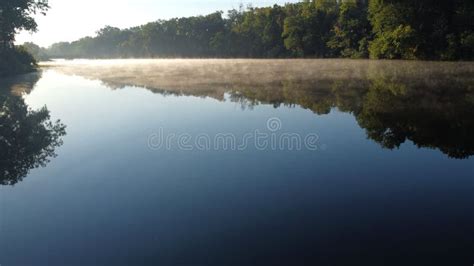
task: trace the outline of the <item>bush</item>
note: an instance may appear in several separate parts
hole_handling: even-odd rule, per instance
[[[401,25],[392,31],[386,31],[380,34],[370,43],[369,47],[370,57],[374,59],[416,59],[417,44],[415,40],[416,34],[410,26],[405,26]]]
[[[474,60],[474,32],[470,31],[467,31],[460,34],[449,34],[446,38],[448,46],[446,50],[441,54],[441,59],[446,60]]]
[[[15,47],[13,48],[0,50],[0,77],[12,76],[13,75],[22,74],[30,72],[35,71],[36,67],[36,61],[31,54],[28,53],[25,48],[21,47]]]
[[[27,42],[20,46],[21,47],[23,48],[34,57],[37,62],[44,61],[49,61],[50,59],[46,51],[46,49],[39,46],[35,44],[30,42]]]

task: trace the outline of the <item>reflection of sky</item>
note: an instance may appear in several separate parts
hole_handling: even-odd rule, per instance
[[[42,46],[47,46],[55,42],[64,41],[71,41],[85,36],[92,35],[103,26],[108,25],[124,28],[142,24],[159,19],[165,19],[176,17],[199,15],[210,13],[219,10],[226,11],[233,8],[238,8],[241,2],[245,5],[251,2],[253,6],[269,6],[275,3],[282,4],[289,2],[297,2],[297,0],[210,0],[203,1],[197,0],[104,0],[97,1],[92,0],[49,0],[51,8],[46,17],[38,17],[39,32],[32,35],[25,33],[20,34],[17,38],[18,42],[32,41]]]

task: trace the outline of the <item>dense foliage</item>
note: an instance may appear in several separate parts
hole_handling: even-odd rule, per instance
[[[0,77],[10,75],[18,74],[30,71],[34,69],[35,63],[34,57],[30,56],[24,47],[15,47],[13,44],[15,40],[15,36],[19,31],[24,30],[34,32],[37,30],[37,25],[33,16],[39,12],[43,14],[49,9],[48,0],[2,0],[0,3]]]
[[[0,77],[3,77],[15,74],[19,74],[26,73],[30,72],[34,70],[36,65],[36,62],[33,56],[29,53],[28,53],[24,47],[20,46],[21,47],[14,47],[6,49],[0,49]]]
[[[20,46],[30,54],[32,55],[36,62],[37,61],[47,61],[50,59],[48,55],[48,53],[46,49],[39,46],[31,42],[26,42]]]
[[[374,38],[369,47],[371,58],[400,58],[409,59],[413,58],[472,59],[474,55],[474,16],[474,2],[461,0],[445,1],[424,0],[420,1],[398,0],[371,0],[369,6],[369,18],[373,27]]]
[[[54,57],[79,58],[178,57],[252,57],[256,58],[313,57],[379,58],[396,59],[434,59],[453,60],[464,59],[469,60],[474,58],[474,11],[474,2],[464,0],[446,1],[423,0],[419,1],[399,0],[307,0],[300,3],[269,7],[230,10],[225,17],[221,11],[205,16],[161,20],[137,27],[122,30],[108,26],[98,31],[96,37],[87,37],[71,43],[58,43],[51,46],[47,52]]]

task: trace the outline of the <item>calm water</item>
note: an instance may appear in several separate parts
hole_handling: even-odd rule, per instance
[[[0,82],[0,262],[2,266],[21,265],[473,265],[474,243],[474,63],[379,62],[331,60],[256,61],[201,60],[125,61],[56,62],[48,64],[42,72]]]

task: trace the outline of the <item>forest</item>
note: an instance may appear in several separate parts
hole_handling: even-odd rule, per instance
[[[66,42],[57,43],[41,52],[55,58],[170,58],[174,57],[187,58],[311,58],[361,58],[386,59],[451,60],[473,60],[474,53],[474,2],[463,0],[445,1],[423,0],[419,1],[399,0],[309,0],[297,3],[260,8],[249,7],[231,10],[225,14],[220,11],[204,16],[160,20],[136,27],[125,29],[121,29],[109,26],[100,29],[95,37],[86,37],[70,43]]]
[[[83,38],[76,41],[56,43],[45,49],[33,43],[27,43],[21,46],[14,45],[15,35],[21,31],[36,32],[37,26],[34,15],[41,14],[45,15],[49,8],[48,0],[10,0],[0,2],[0,76],[29,72],[35,69],[36,62],[52,58],[361,58],[384,59],[439,60],[474,60],[474,1],[460,0],[446,1],[422,0],[418,1],[400,0],[312,0],[260,8],[242,7],[224,13],[220,11],[204,16],[159,20],[140,26],[124,29],[107,26],[97,31],[96,36]]]

